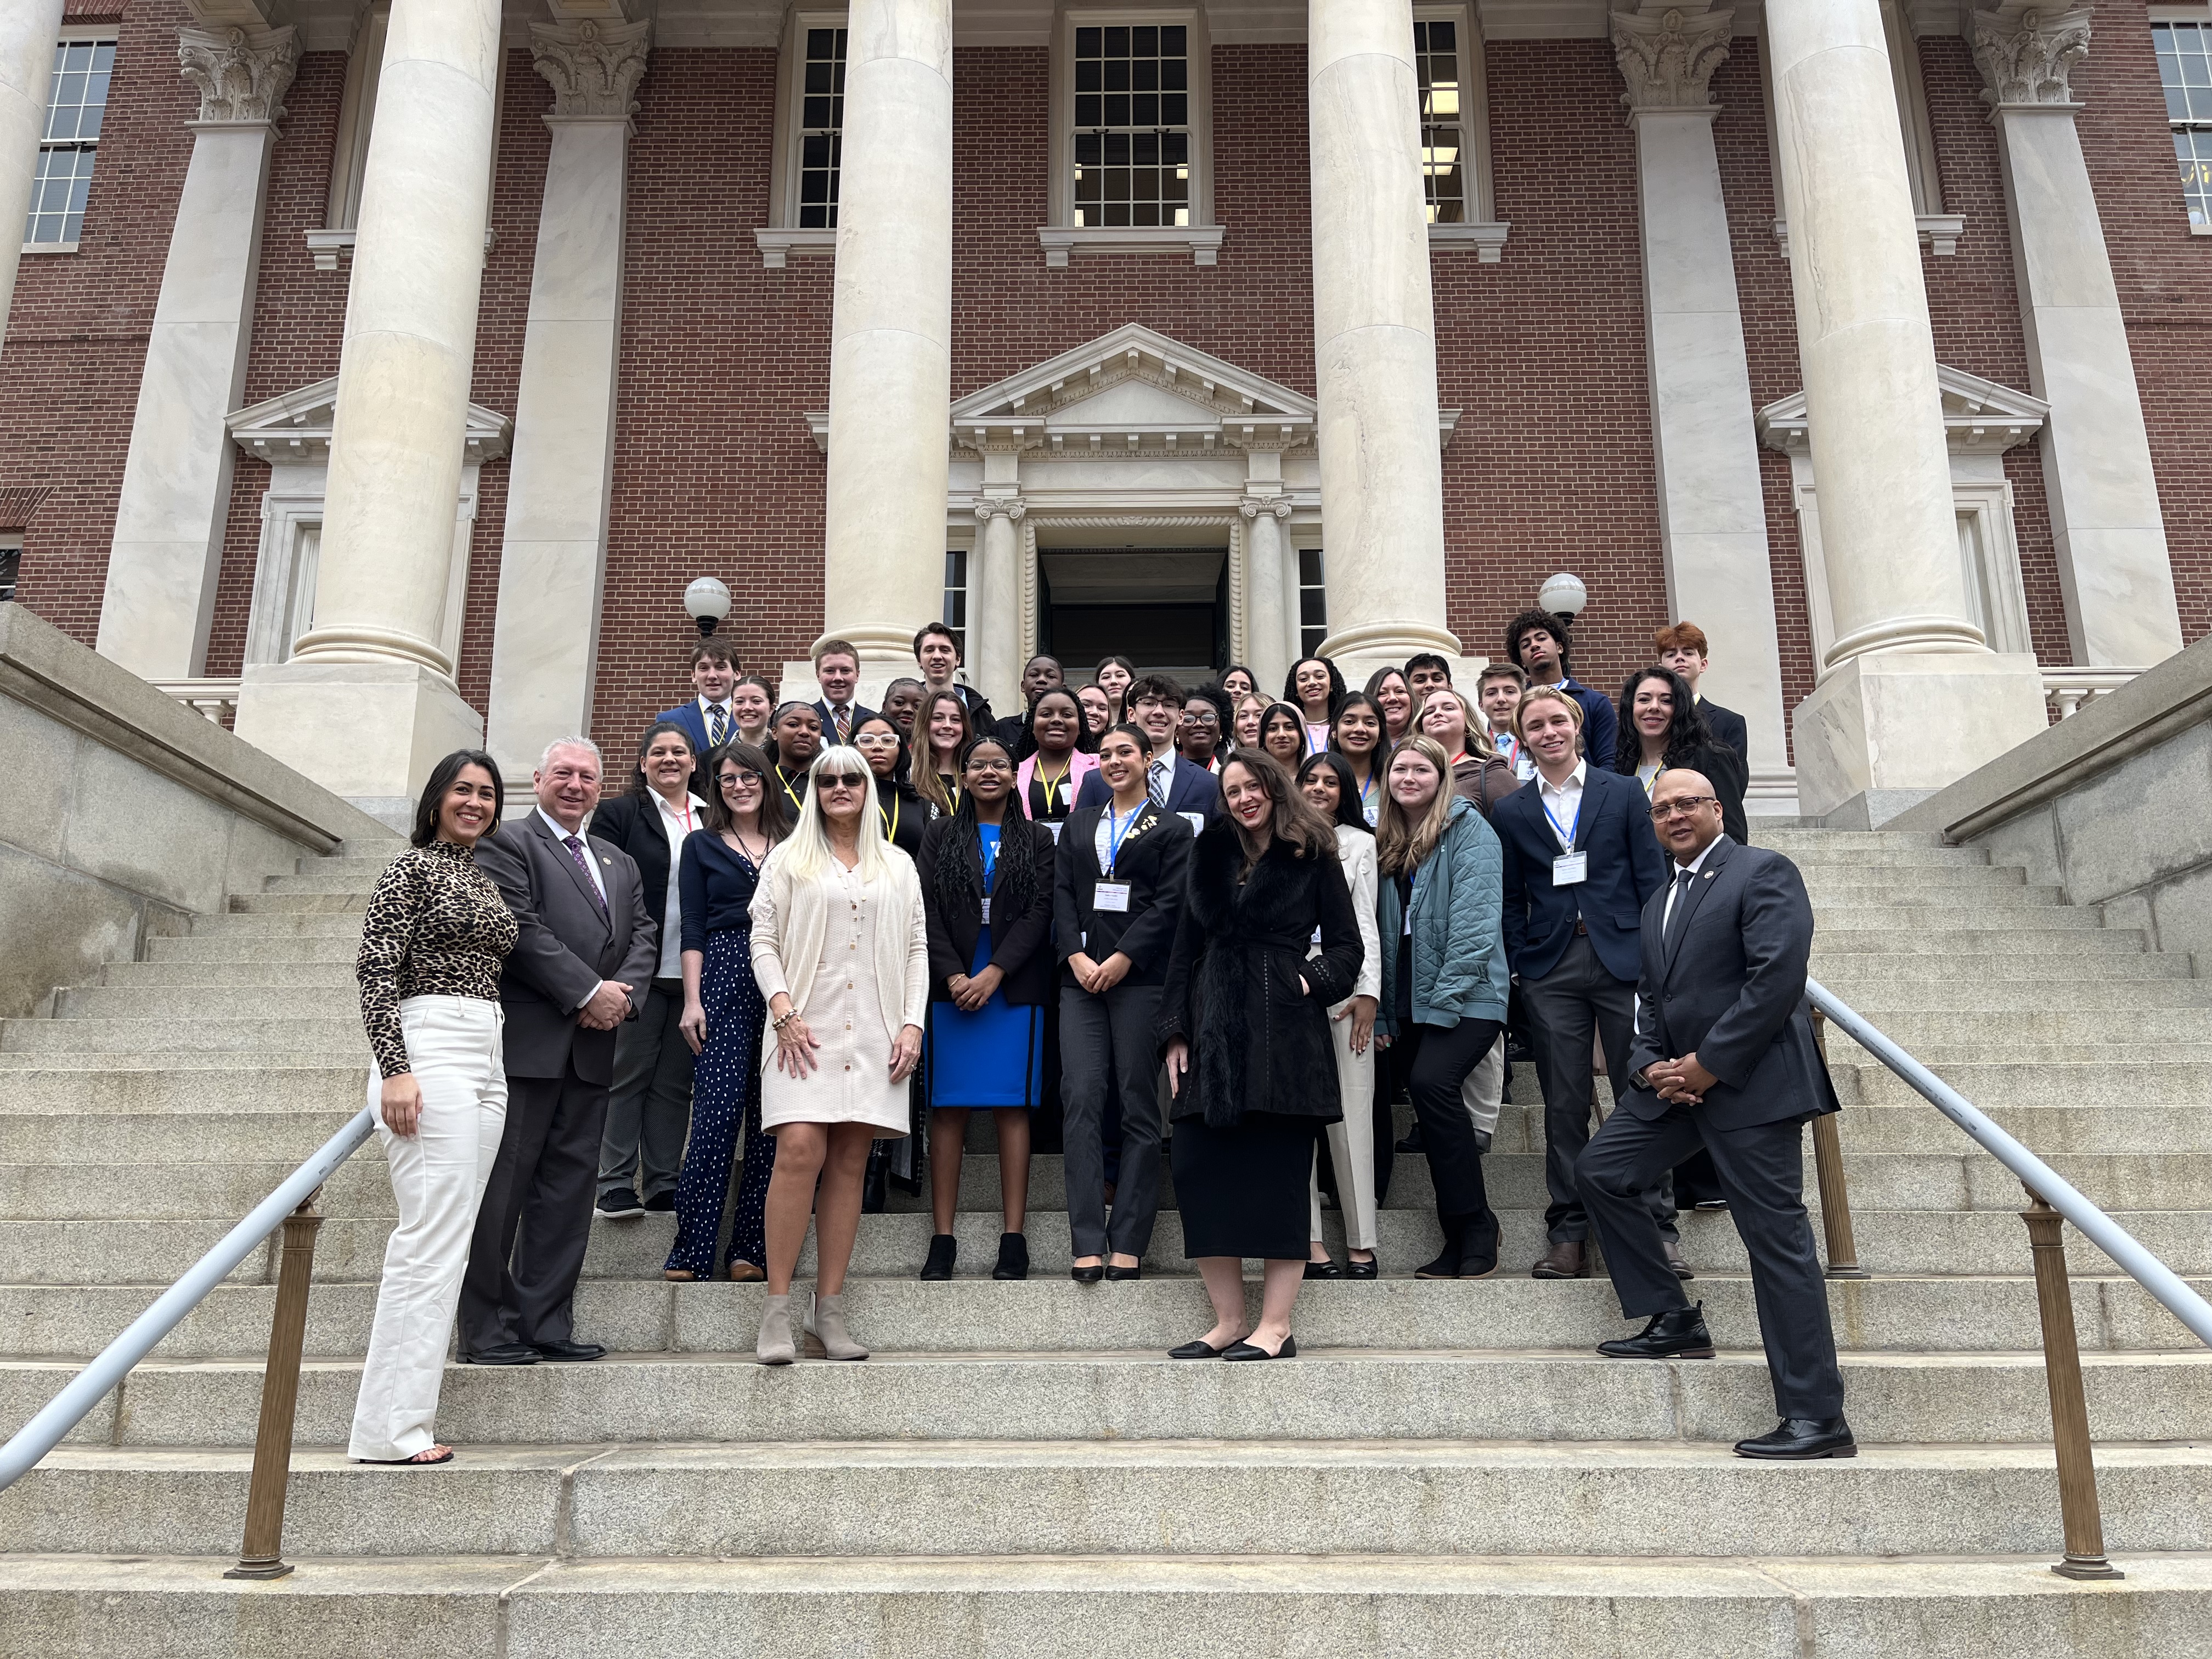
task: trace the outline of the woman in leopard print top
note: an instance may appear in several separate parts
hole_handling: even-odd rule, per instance
[[[365,1462],[426,1464],[452,1460],[432,1431],[451,1328],[477,1211],[501,1140],[507,1102],[498,984],[503,961],[517,940],[518,925],[495,884],[475,866],[473,847],[499,825],[503,799],[496,763],[483,751],[461,750],[441,760],[423,787],[409,850],[388,866],[370,895],[356,967],[365,1027],[375,1060],[366,1088],[389,1167],[399,1222],[390,1237],[351,1435],[350,1455]]]

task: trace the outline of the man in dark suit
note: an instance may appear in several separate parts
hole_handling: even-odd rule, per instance
[[[572,1303],[587,1242],[611,1079],[617,1028],[641,1008],[659,957],[656,908],[632,857],[611,843],[584,836],[583,822],[599,799],[602,763],[597,747],[580,737],[550,744],[532,778],[538,808],[482,840],[475,854],[479,868],[499,887],[520,929],[500,981],[509,1100],[501,1140],[473,1233],[459,1310],[462,1358],[470,1363],[506,1364],[599,1358],[603,1346],[574,1340]]]
[[[1570,665],[1569,618],[1532,608],[1516,615],[1508,625],[1504,639],[1506,658],[1524,671],[1530,687],[1556,687],[1570,695],[1582,709],[1584,751],[1601,769],[1611,769],[1617,740],[1618,718],[1610,697],[1574,678]]]
[[[1668,1264],[1639,1194],[1656,1176],[1698,1145],[1708,1148],[1749,1258],[1761,1330],[1781,1423],[1774,1431],[1735,1445],[1745,1457],[1802,1459],[1854,1455],[1822,1273],[1802,1194],[1802,1127],[1810,1117],[1839,1109],[1803,1008],[1814,916],[1800,873],[1785,856],[1727,838],[1713,785],[1701,774],[1684,769],[1663,773],[1653,793],[1653,813],[1671,857],[1672,882],[1644,907],[1640,957],[1640,1002],[1630,1090],[1581,1158],[1577,1173],[1625,1316],[1650,1319],[1639,1335],[1601,1345],[1600,1352],[1620,1358],[1710,1357],[1714,1351],[1699,1306],[1691,1307]]]
[[[1692,689],[1698,710],[1703,714],[1716,741],[1735,749],[1738,758],[1747,765],[1747,726],[1744,717],[1697,694],[1701,677],[1708,666],[1708,639],[1694,623],[1681,622],[1656,631],[1654,641],[1657,663],[1679,673]]]
[[[1504,851],[1504,931],[1509,961],[1529,1025],[1546,1111],[1548,1248],[1531,1273],[1543,1279],[1588,1277],[1589,1219],[1574,1179],[1575,1162],[1589,1139],[1594,1038],[1602,1045],[1615,1099],[1626,1083],[1638,957],[1639,915],[1649,898],[1665,888],[1664,866],[1641,785],[1577,754],[1580,702],[1560,687],[1531,687],[1516,712],[1520,736],[1539,775],[1498,804],[1492,820]],[[1645,1195],[1653,1224],[1666,1237],[1668,1258],[1686,1278],[1674,1234],[1673,1202],[1662,1181]]]
[[[1123,699],[1133,722],[1145,731],[1152,744],[1147,763],[1147,793],[1155,804],[1185,818],[1194,834],[1201,832],[1220,809],[1219,790],[1213,773],[1182,757],[1176,750],[1176,738],[1182,720],[1186,696],[1182,687],[1168,675],[1151,674],[1136,678],[1126,690]],[[1112,794],[1102,774],[1095,771],[1085,779],[1075,801],[1076,807],[1103,806]]]
[[[814,657],[815,677],[823,696],[813,705],[821,719],[823,745],[848,744],[854,732],[877,712],[858,703],[856,691],[860,670],[859,650],[848,641],[835,638],[823,641],[817,648]]]
[[[691,653],[695,699],[657,714],[656,721],[672,721],[683,726],[692,743],[696,761],[702,763],[711,750],[737,734],[738,726],[731,700],[738,675],[728,645],[709,637],[701,640]],[[698,764],[695,764],[691,789],[704,797],[708,791]]]

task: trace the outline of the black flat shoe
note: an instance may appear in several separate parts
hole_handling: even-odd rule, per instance
[[[927,1258],[918,1276],[924,1281],[940,1281],[951,1279],[957,1251],[957,1237],[951,1235],[933,1235]]]
[[[1105,1275],[1106,1270],[1103,1265],[1073,1266],[1070,1268],[1071,1278],[1076,1282],[1081,1284],[1095,1284],[1100,1282]]]
[[[1023,1233],[1002,1233],[998,1257],[991,1275],[995,1281],[1026,1280],[1030,1265],[1025,1237]]]
[[[1855,1457],[1857,1450],[1854,1437],[1844,1418],[1829,1419],[1784,1419],[1769,1434],[1738,1442],[1733,1449],[1737,1455],[1747,1458],[1791,1461]]]
[[[1294,1337],[1286,1335],[1279,1349],[1273,1353],[1248,1341],[1243,1341],[1233,1345],[1222,1352],[1224,1361],[1251,1361],[1297,1358],[1297,1347]]]
[[[1304,1277],[1307,1280],[1323,1279],[1339,1279],[1346,1277],[1346,1269],[1332,1258],[1321,1261],[1310,1261],[1305,1264]]]
[[[1205,1359],[1218,1358],[1229,1350],[1213,1347],[1201,1339],[1190,1341],[1168,1351],[1168,1357],[1173,1359]]]
[[[1139,1280],[1142,1277],[1142,1264],[1127,1267],[1109,1263],[1104,1269],[1104,1278],[1110,1282],[1124,1282]]]
[[[1344,1274],[1348,1279],[1373,1280],[1379,1277],[1379,1257],[1371,1257],[1367,1261],[1348,1260],[1344,1265]]]

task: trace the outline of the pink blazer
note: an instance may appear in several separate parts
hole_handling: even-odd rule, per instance
[[[1071,753],[1071,769],[1066,783],[1066,799],[1072,806],[1076,793],[1087,776],[1097,769],[1098,763],[1095,756],[1077,750]],[[1030,805],[1030,791],[1040,757],[1033,753],[1017,767],[1016,781],[1017,791],[1026,812]]]

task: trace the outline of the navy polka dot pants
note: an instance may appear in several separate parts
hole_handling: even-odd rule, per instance
[[[701,1280],[715,1276],[715,1248],[741,1128],[744,1136],[745,1162],[738,1189],[730,1246],[730,1256],[764,1265],[764,1203],[773,1166],[775,1139],[762,1133],[758,1054],[767,1012],[752,973],[748,932],[732,927],[708,936],[702,973],[702,998],[708,1020],[708,1041],[696,1060],[691,1127],[676,1194],[678,1233],[665,1267],[691,1272]]]

